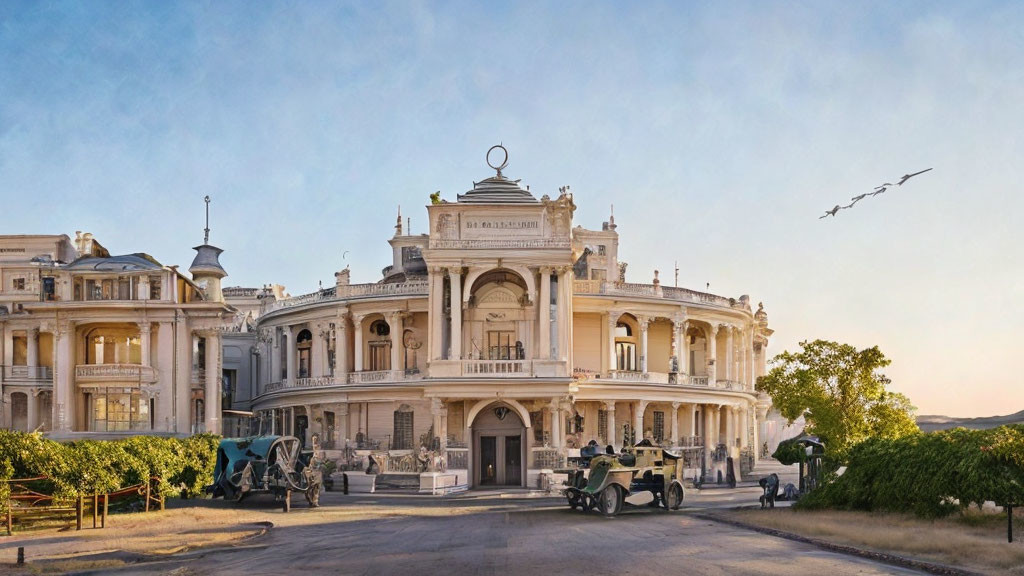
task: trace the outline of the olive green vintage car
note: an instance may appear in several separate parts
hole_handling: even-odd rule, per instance
[[[619,513],[627,496],[642,491],[651,492],[654,498],[652,506],[660,505],[669,510],[679,510],[684,498],[684,491],[682,481],[683,469],[680,456],[644,441],[636,446],[624,448],[621,453],[597,453],[598,446],[592,445],[581,450],[581,466],[568,470],[568,487],[565,492],[570,507],[588,512],[596,507],[603,515],[611,517]]]

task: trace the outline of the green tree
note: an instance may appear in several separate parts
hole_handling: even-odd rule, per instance
[[[886,390],[891,381],[880,370],[891,363],[876,346],[859,351],[851,345],[822,340],[801,343],[802,351],[794,353],[784,352],[772,359],[772,368],[768,374],[757,379],[757,389],[771,395],[774,406],[791,422],[801,416],[806,419],[806,432],[819,436],[825,443],[827,458],[837,465],[844,463],[850,447],[869,437],[895,438],[919,432],[913,416],[915,410],[907,396]]]

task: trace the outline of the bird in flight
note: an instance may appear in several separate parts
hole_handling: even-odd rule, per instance
[[[842,208],[852,208],[855,204],[871,194],[872,193],[865,193],[851,198],[852,202],[848,205]]]
[[[826,210],[825,214],[819,217],[819,219],[822,219],[827,217],[828,216],[832,216],[834,217],[839,210],[844,209],[840,205],[836,205],[833,209],[829,210]]]
[[[900,186],[908,180],[913,177],[931,170],[933,168],[929,168],[915,173],[909,174],[905,174],[899,181],[896,185]]]

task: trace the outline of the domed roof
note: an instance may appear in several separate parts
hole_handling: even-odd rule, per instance
[[[161,269],[162,265],[149,255],[142,253],[106,257],[100,257],[86,256],[79,258],[67,265],[67,269],[74,270],[117,271],[134,271],[157,270]]]
[[[473,188],[465,193],[457,196],[457,202],[462,203],[536,203],[539,201],[527,190],[523,190],[519,185],[520,180],[511,180],[503,176],[502,171],[507,165],[508,157],[507,150],[501,145],[495,145],[489,150],[487,156],[488,165],[497,171],[496,175],[479,182],[474,182]],[[492,164],[490,160],[491,153],[499,149],[504,155],[502,162],[498,165]]]

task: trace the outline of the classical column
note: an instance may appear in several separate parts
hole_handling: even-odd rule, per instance
[[[546,407],[550,415],[551,421],[551,443],[553,448],[560,448],[562,445],[561,422],[561,411],[558,402],[558,398],[552,400],[550,404]]]
[[[222,382],[220,333],[214,331],[206,332],[205,359],[206,382],[204,399],[205,405],[205,432],[215,434],[221,434],[221,428]],[[289,370],[293,375],[294,361],[290,359]]]
[[[428,299],[430,308],[429,319],[429,360],[436,360],[444,357],[442,341],[443,307],[443,276],[440,268],[433,268],[430,272],[430,290]]]
[[[725,414],[726,418],[726,445],[731,449],[735,444],[736,433],[735,428],[736,415],[735,408],[731,405],[726,408]]]
[[[38,364],[39,327],[30,327],[27,332],[27,365],[30,378],[31,377],[35,377],[35,368]]]
[[[745,404],[740,410],[740,446],[743,450],[747,448],[749,444],[748,432],[749,428],[749,409]]]
[[[335,339],[335,366],[334,373],[335,381],[342,384],[347,383],[347,374],[348,364],[347,360],[348,350],[348,342],[347,313],[339,312],[336,318],[334,335]]]
[[[641,347],[640,370],[643,374],[648,372],[648,363],[647,359],[648,355],[648,330],[650,319],[641,315],[638,319],[641,335]]]
[[[558,291],[556,312],[557,320],[557,357],[562,361],[568,361],[571,355],[572,305],[572,276],[573,272],[571,266],[565,266],[560,269],[558,280]]]
[[[683,322],[679,320],[675,320],[673,323],[673,355],[677,361],[673,371],[680,373],[685,373],[684,365],[682,357],[682,343],[684,331],[683,328]]]
[[[735,380],[734,368],[734,340],[733,336],[736,329],[732,326],[728,326],[726,332],[726,347],[725,370],[725,380]]]
[[[294,332],[292,326],[285,326],[282,330],[287,342],[286,363],[286,381],[293,385],[296,378],[296,363],[297,349]]]
[[[444,402],[439,398],[433,398],[431,402],[431,411],[433,419],[433,435],[438,438],[441,450],[446,450],[447,446],[447,435],[444,430],[447,417],[447,410]]]
[[[55,334],[55,345],[57,353],[54,365],[55,370],[53,391],[54,389],[53,408],[55,412],[54,429],[61,432],[69,432],[73,429],[74,399],[74,385],[75,363],[74,346],[75,324],[70,321],[59,321]]]
[[[325,336],[325,330],[322,324],[317,323],[309,326],[312,336],[312,340],[310,350],[310,363],[307,376],[313,378],[322,377],[324,372],[323,365]],[[312,427],[312,419],[310,416],[310,430]]]
[[[681,333],[682,339],[681,345],[680,368],[680,372],[689,376],[691,369],[689,363],[690,357],[688,332],[689,328],[689,321],[684,321],[682,324],[682,329]]]
[[[266,382],[276,382],[281,380],[280,351],[282,344],[282,333],[276,328],[270,328],[273,332],[269,349],[269,376]]]
[[[608,318],[607,322],[608,328],[608,371],[611,372],[617,370],[617,359],[616,352],[615,333],[617,325],[618,316],[617,312],[612,311],[608,313]]]
[[[606,427],[607,425],[605,443],[611,445],[617,449],[619,445],[619,440],[616,428],[615,415],[615,401],[606,401],[605,404],[606,418],[607,420]]]
[[[712,432],[714,425],[714,414],[715,410],[711,404],[703,404],[702,408],[704,419],[704,436],[703,440],[705,451],[705,460],[709,474],[712,464],[711,456],[716,445],[713,437],[716,435]]]
[[[711,324],[709,332],[707,356],[706,360],[708,365],[707,370],[709,385],[713,386],[716,381],[717,367],[717,335],[719,326],[715,324]]]
[[[137,322],[140,335],[141,361],[142,366],[151,366],[151,323],[147,321]]]
[[[681,403],[679,402],[673,402],[671,405],[672,409],[671,422],[671,440],[670,445],[673,446],[679,445],[680,436],[679,435],[679,422],[678,413]]]
[[[150,289],[149,276],[144,276],[139,279],[137,291],[135,295],[135,300],[146,300],[150,299],[151,294]]]
[[[697,404],[691,404],[690,407],[690,434],[689,434],[691,438],[698,436],[697,409]]]
[[[395,311],[390,314],[389,318],[391,342],[391,369],[395,375],[395,379],[398,380],[400,374],[404,374],[404,367],[402,363],[403,339],[404,328],[403,313],[399,311]]]
[[[363,371],[363,335],[361,326],[363,318],[361,315],[354,315],[353,318],[354,342],[354,372],[359,372]]]
[[[754,358],[753,335],[753,329],[750,329],[747,333],[746,351],[747,357],[747,374],[748,390],[753,390],[756,383],[756,378],[754,374]]]
[[[451,359],[462,359],[462,353],[462,272],[461,267],[447,269],[451,286],[450,294],[451,316]]]
[[[551,269],[547,267],[540,267],[540,295],[537,302],[538,314],[538,330],[539,334],[538,357],[544,360],[551,358],[551,327],[550,323],[551,311],[550,301],[551,297],[550,291],[551,285]]]
[[[335,446],[339,448],[346,446],[348,442],[348,425],[349,407],[348,403],[341,403],[336,405],[335,412],[336,417]]]
[[[36,393],[37,395],[37,390],[33,389],[27,390],[27,431],[32,432],[38,425],[38,407]]]
[[[639,442],[645,438],[644,431],[644,413],[650,401],[642,400],[636,402],[636,409],[634,413],[634,443]]]

